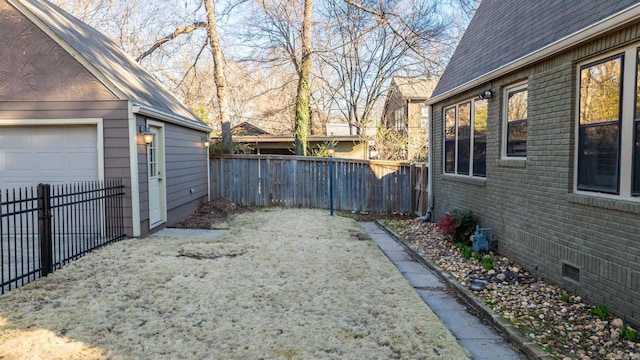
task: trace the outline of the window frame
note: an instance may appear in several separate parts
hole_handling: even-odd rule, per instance
[[[527,119],[524,120],[528,127],[528,103],[529,105],[528,96],[528,81],[526,80],[505,87],[503,91],[503,107],[502,126],[501,149],[501,159],[506,160],[515,160],[526,161],[526,144],[525,147],[525,156],[516,156],[507,154],[509,121],[508,117],[509,111],[509,94],[523,91],[527,91]],[[528,135],[524,142],[528,141]]]
[[[624,200],[636,202],[640,202],[640,194],[633,194],[634,137],[636,120],[636,115],[640,120],[640,114],[636,114],[636,101],[639,97],[637,86],[639,80],[640,64],[640,43],[636,43],[587,59],[575,64],[575,108],[574,122],[575,126],[574,133],[575,140],[573,166],[573,193],[590,196],[594,196],[616,200]],[[619,151],[617,168],[618,174],[618,189],[615,193],[594,189],[580,189],[578,184],[580,147],[580,107],[581,69],[604,62],[621,56],[621,90],[619,108],[620,118],[618,140]]]
[[[465,178],[486,179],[486,147],[484,155],[484,174],[478,174],[474,167],[478,159],[474,159],[475,138],[476,140],[475,129],[476,102],[481,101],[487,102],[485,108],[488,113],[488,100],[483,100],[471,98],[442,108],[442,122],[443,126],[442,137],[442,175]],[[468,142],[469,147],[468,152],[468,164],[465,172],[459,172],[459,155],[460,137],[459,133],[460,113],[460,107],[469,105],[469,113],[468,136],[463,139]],[[449,110],[453,110],[455,119],[454,123],[453,154],[453,172],[447,171],[447,114]],[[484,138],[486,139],[487,134],[485,129]]]

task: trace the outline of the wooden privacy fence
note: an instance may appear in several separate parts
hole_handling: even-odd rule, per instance
[[[330,208],[330,189],[329,168],[332,163],[334,168],[333,175],[334,210],[394,213],[403,213],[422,212],[417,207],[426,203],[426,180],[421,188],[418,176],[420,168],[404,162],[376,161],[313,157],[269,155],[221,155],[211,158],[211,198],[224,197],[238,204],[246,206],[324,208]],[[418,186],[421,190],[416,192]]]

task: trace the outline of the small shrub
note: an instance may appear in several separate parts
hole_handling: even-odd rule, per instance
[[[470,259],[472,254],[472,250],[469,246],[463,245],[461,249],[460,249],[462,256],[466,259]]]
[[[482,258],[483,268],[486,270],[492,270],[494,267],[493,260],[492,258],[487,256],[487,257]]]
[[[561,301],[566,302],[568,303],[570,300],[570,295],[566,294],[562,294],[560,297]]]
[[[624,325],[620,327],[620,336],[630,341],[637,341],[639,337],[639,332],[625,325]]]
[[[608,315],[608,306],[605,304],[600,304],[595,307],[596,308],[591,309],[590,314],[593,315],[597,316],[601,320],[603,321],[607,319]]]
[[[470,211],[454,210],[452,211],[446,211],[438,220],[437,229],[445,236],[449,238],[456,243],[460,242],[468,246],[471,246],[470,236],[474,234],[477,223],[477,216]]]

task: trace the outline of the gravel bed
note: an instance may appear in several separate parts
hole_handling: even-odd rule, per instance
[[[482,261],[474,258],[466,259],[451,241],[445,240],[437,230],[435,224],[412,220],[394,220],[384,220],[385,225],[404,237],[415,249],[453,275],[461,285],[468,286],[471,279],[476,278],[485,280],[486,284],[483,290],[474,292],[478,297],[504,318],[519,328],[522,333],[539,343],[546,351],[557,359],[640,359],[640,342],[629,340],[620,335],[620,327],[632,328],[630,324],[624,324],[622,320],[609,313],[604,322],[590,312],[595,306],[583,301],[581,297],[568,293],[561,288],[534,277],[508,258],[492,253],[483,256],[490,256],[493,262],[493,270],[484,269]]]

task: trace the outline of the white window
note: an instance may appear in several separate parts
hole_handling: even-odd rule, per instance
[[[486,137],[488,100],[470,100],[444,109],[444,149],[443,153],[444,173],[480,177],[486,177]]]
[[[504,107],[503,146],[503,157],[512,158],[526,158],[527,126],[528,100],[528,91],[526,83],[522,83],[512,87],[506,88],[504,94]]]
[[[429,111],[430,107],[427,105],[424,105],[424,104],[420,106],[420,121],[419,125],[421,129],[427,129],[429,125]]]
[[[640,90],[638,78],[640,73],[640,49],[637,45],[626,48],[621,52],[579,64],[578,75],[576,140],[575,190],[637,199],[640,194]]]

